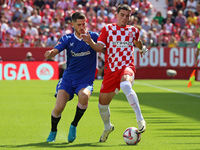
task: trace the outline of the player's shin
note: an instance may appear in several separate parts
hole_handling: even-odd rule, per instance
[[[84,105],[83,105],[78,102],[78,103],[75,116],[74,119],[71,124],[76,127],[78,124],[78,123],[82,117],[87,108],[88,104]]]
[[[143,120],[143,118],[140,108],[138,99],[137,95],[133,89],[132,90],[132,85],[129,81],[125,81],[120,83],[120,87],[126,96],[129,103],[133,109],[136,115],[136,117],[137,121],[142,120]]]
[[[104,123],[104,127],[107,132],[108,129],[109,131],[111,127],[110,118],[110,112],[109,105],[104,105],[98,104],[99,110],[100,115]]]
[[[61,116],[55,116],[52,111],[51,120],[51,131],[53,132],[57,131],[57,126],[61,118]]]

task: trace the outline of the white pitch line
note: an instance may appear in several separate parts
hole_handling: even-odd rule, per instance
[[[170,89],[157,86],[144,83],[136,82],[134,82],[134,83],[142,85],[156,88],[164,90],[169,91],[176,93],[182,94],[194,97],[200,98],[200,95],[198,95],[187,93],[182,92]]]

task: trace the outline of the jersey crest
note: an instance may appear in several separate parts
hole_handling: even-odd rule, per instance
[[[129,37],[133,37],[133,34],[130,30],[128,34]]]

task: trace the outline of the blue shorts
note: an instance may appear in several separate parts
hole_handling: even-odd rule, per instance
[[[70,99],[69,100],[73,99],[74,95],[74,92],[77,96],[78,94],[78,92],[83,88],[87,88],[91,93],[92,95],[93,87],[93,83],[90,83],[86,84],[83,80],[83,83],[80,82],[82,81],[78,81],[78,82],[68,79],[65,79],[61,78],[58,83],[56,87],[56,90],[55,97],[57,97],[58,90],[62,90],[61,89],[66,91],[70,96]]]

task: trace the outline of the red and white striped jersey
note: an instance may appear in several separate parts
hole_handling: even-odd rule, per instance
[[[139,31],[136,27],[128,25],[125,27],[120,27],[115,23],[113,24],[109,24],[102,28],[100,35],[98,39],[98,43],[102,43],[105,47],[106,45],[105,59],[105,63],[104,72],[113,72],[128,66],[136,67],[134,65],[134,58],[133,54],[134,48],[133,49],[134,43],[132,43],[136,40],[137,41],[139,41]]]

